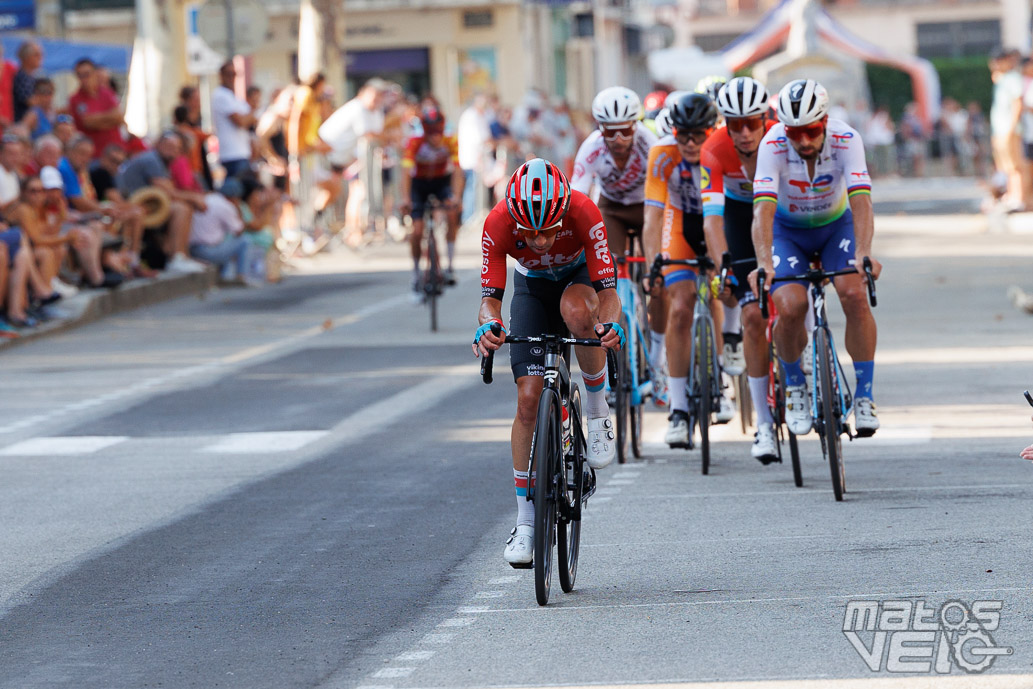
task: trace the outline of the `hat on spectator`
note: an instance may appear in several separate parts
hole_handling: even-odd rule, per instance
[[[55,119],[55,123],[60,123],[58,124],[65,123],[74,124],[74,120],[72,116],[67,114],[58,114]]]
[[[64,189],[64,184],[60,173],[54,166],[44,166],[40,172],[40,180],[45,190]]]

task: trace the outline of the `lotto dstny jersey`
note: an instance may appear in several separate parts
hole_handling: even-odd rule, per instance
[[[593,181],[597,180],[601,195],[613,202],[625,205],[642,203],[644,198],[644,185],[646,177],[646,166],[650,148],[656,143],[657,137],[639,121],[636,125],[635,138],[629,158],[623,168],[618,167],[599,130],[593,131],[580,146],[575,161],[574,170],[570,182],[572,188],[585,194],[589,194]]]
[[[594,287],[598,291],[616,286],[615,268],[609,249],[606,231],[600,212],[591,199],[579,192],[573,191],[570,205],[554,243],[547,253],[540,255],[529,248],[508,212],[505,200],[496,205],[485,220],[482,236],[482,263],[481,276],[482,296],[502,300],[507,278],[507,255],[517,260],[516,270],[527,277],[555,280],[563,279],[581,265],[586,264]]]
[[[402,158],[402,167],[417,179],[429,179],[447,176],[458,167],[458,144],[455,136],[443,136],[438,145],[434,145],[427,137],[413,137],[408,142]]]
[[[704,216],[723,215],[725,198],[746,203],[753,203],[753,183],[741,161],[726,127],[721,127],[708,137],[701,150],[701,186]],[[766,131],[775,125],[775,121],[767,120]]]
[[[827,225],[839,219],[846,211],[849,197],[859,194],[871,194],[871,184],[860,134],[843,121],[830,118],[827,122],[826,138],[815,165],[813,177],[809,175],[806,161],[801,159],[786,137],[784,124],[778,123],[762,139],[753,186],[754,202],[777,202],[776,219],[781,225],[798,228],[812,228]]]
[[[645,204],[656,207],[671,207],[686,214],[702,214],[702,199],[700,189],[700,167],[683,160],[673,134],[660,139],[650,152],[645,197]]]

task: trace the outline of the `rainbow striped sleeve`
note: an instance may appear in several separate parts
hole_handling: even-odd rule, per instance
[[[852,197],[856,195],[871,195],[871,184],[857,184],[848,187],[848,196]]]
[[[777,193],[772,191],[768,191],[755,191],[753,200],[754,204],[765,202],[777,203]]]

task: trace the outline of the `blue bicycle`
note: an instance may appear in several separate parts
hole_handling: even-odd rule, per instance
[[[642,256],[628,255],[617,259],[617,290],[622,306],[620,323],[626,334],[627,339],[626,346],[622,348],[618,364],[619,382],[614,395],[617,432],[617,454],[619,463],[626,463],[630,455],[640,459],[644,406],[646,398],[651,396],[652,390],[648,363],[649,359],[647,330],[648,322],[645,300],[635,273],[642,273],[638,265],[646,263]]]

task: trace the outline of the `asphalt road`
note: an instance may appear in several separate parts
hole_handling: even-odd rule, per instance
[[[874,438],[845,444],[848,497],[837,505],[814,436],[803,441],[805,488],[794,488],[788,466],[762,467],[748,457],[749,440],[732,425],[718,431],[710,477],[700,476],[698,452],[670,451],[659,442],[665,421],[660,411],[648,414],[647,460],[606,469],[585,518],[582,561],[574,594],[555,592],[548,609],[535,605],[532,574],[506,567],[500,554],[515,511],[507,450],[515,391],[502,364],[491,387],[482,385],[468,347],[478,302],[476,236],[464,235],[460,286],[446,295],[442,330],[430,335],[425,310],[407,303],[404,248],[394,245],[316,261],[281,285],[249,291],[223,291],[133,312],[2,353],[0,371],[0,687],[497,687],[655,683],[763,687],[946,686],[1033,687],[1033,608],[1030,581],[1033,467],[1016,457],[1033,433],[1021,391],[1031,385],[1030,321],[1004,298],[1008,284],[1029,286],[1030,236],[968,233],[967,226],[918,216],[882,220],[876,247],[886,266],[880,292],[876,393],[883,427]],[[1013,649],[980,675],[871,671],[842,630],[850,601],[906,599],[937,609],[947,601],[1003,600],[995,643]]]

